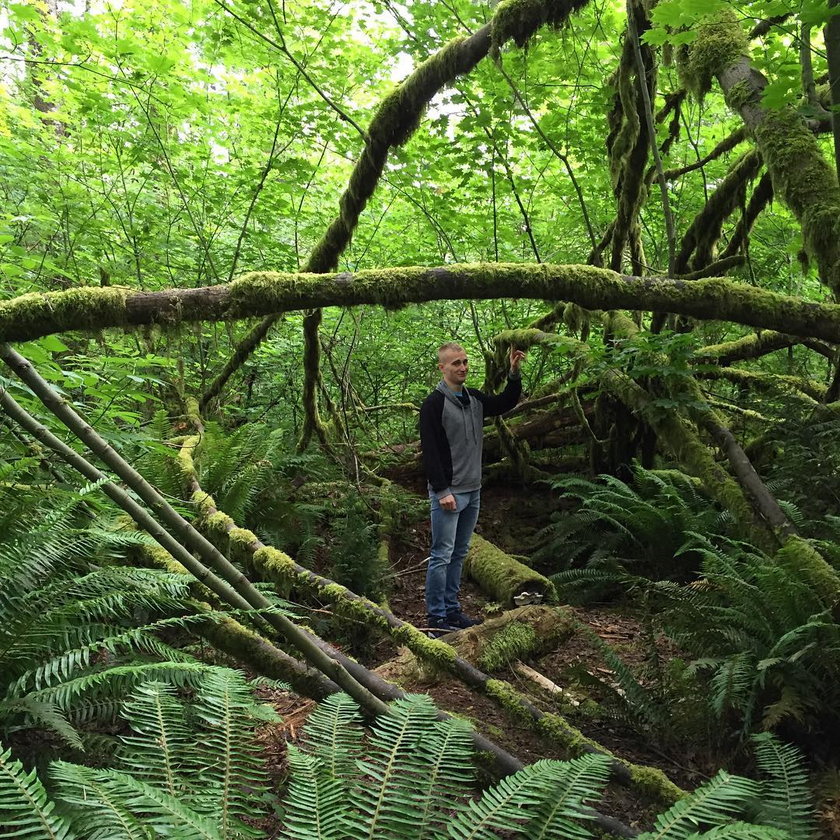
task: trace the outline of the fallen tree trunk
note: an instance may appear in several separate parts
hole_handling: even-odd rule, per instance
[[[557,593],[552,583],[543,575],[518,561],[475,533],[464,563],[463,572],[479,586],[484,593],[505,607],[513,607],[515,597],[527,592],[551,602],[557,601]]]
[[[0,341],[24,341],[58,332],[151,324],[172,325],[185,322],[231,320],[279,312],[333,306],[382,305],[388,307],[438,300],[473,300],[503,298],[567,300],[591,310],[622,309],[670,312],[702,319],[724,320],[840,343],[840,307],[771,292],[723,278],[708,278],[689,282],[665,278],[635,277],[589,266],[573,266],[489,263],[432,268],[404,267],[324,275],[259,272],[247,274],[232,283],[192,289],[175,289],[159,292],[138,292],[110,287],[84,287],[60,292],[31,293],[0,303]]]
[[[455,650],[459,656],[485,671],[494,671],[507,666],[521,658],[534,657],[556,649],[577,632],[578,622],[571,612],[561,607],[529,605],[504,612],[487,619],[481,624],[464,630],[447,634],[441,638]],[[380,667],[376,671],[392,681],[402,682],[404,678],[417,674],[428,674],[430,679],[439,679],[442,672],[423,668],[423,663],[406,648],[403,654]]]

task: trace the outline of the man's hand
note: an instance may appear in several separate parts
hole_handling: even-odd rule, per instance
[[[455,511],[457,508],[456,504],[456,500],[453,493],[439,499],[440,507],[445,510],[451,511]]]
[[[522,362],[526,356],[526,352],[521,350],[512,345],[510,352],[510,369],[511,373],[518,373]]]

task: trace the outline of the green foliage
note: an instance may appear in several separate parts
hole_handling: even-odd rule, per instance
[[[795,748],[778,740],[766,732],[752,737],[758,767],[768,778],[762,785],[762,794],[758,818],[763,824],[770,825],[788,832],[792,840],[810,840],[815,835],[814,815],[811,803],[811,791],[801,756]]]
[[[837,540],[838,532],[832,529],[830,517],[840,507],[840,424],[835,416],[825,416],[815,411],[811,417],[801,418],[798,413],[791,412],[783,415],[768,433],[766,441],[773,454],[772,459],[763,469],[774,492],[797,506],[804,515],[804,535]]]
[[[371,519],[371,512],[364,502],[351,496],[347,500],[343,509],[332,523],[334,539],[329,550],[331,578],[356,593],[378,602],[386,594],[387,572],[379,555],[376,524]]]
[[[4,832],[14,832],[14,836],[39,840],[46,838],[53,840],[63,840],[74,837],[65,819],[55,812],[55,804],[50,801],[40,780],[34,770],[26,772],[20,761],[13,759],[10,750],[0,750],[0,811],[3,815]]]
[[[661,584],[656,590],[673,601],[662,617],[665,628],[683,648],[698,657],[692,667],[710,676],[712,708],[745,736],[757,723],[767,730],[793,724],[827,734],[834,731],[837,723],[840,631],[820,593],[783,564],[775,563],[749,546],[730,542],[716,545],[704,536],[695,535],[693,550],[703,553],[703,578],[683,588]]]
[[[293,772],[286,799],[288,810],[287,830],[291,840],[302,840],[322,836],[315,832],[318,826],[326,826],[326,837],[363,837],[384,836],[410,839],[435,836],[449,808],[460,808],[458,801],[467,792],[472,773],[470,766],[471,744],[469,728],[461,721],[438,722],[436,710],[428,697],[417,695],[392,704],[392,713],[379,717],[372,728],[363,759],[357,759],[354,766],[348,764],[349,751],[345,733],[339,739],[340,760],[334,761],[328,757],[336,740],[336,722],[343,727],[354,727],[346,698],[330,698],[322,704],[327,712],[318,711],[312,728],[307,727],[307,746],[314,754],[310,757],[295,756],[294,760],[302,771],[299,776]],[[339,818],[332,812],[337,804],[341,807]]]
[[[25,494],[9,500],[2,523],[3,537],[0,559],[0,726],[7,732],[34,726],[46,727],[77,748],[82,744],[73,722],[82,724],[92,715],[107,715],[120,691],[134,684],[148,670],[178,672],[192,660],[161,640],[158,632],[168,627],[185,625],[182,616],[189,583],[183,576],[113,565],[114,559],[128,547],[149,542],[147,537],[115,527],[110,511],[91,517],[85,496],[58,490],[40,498],[42,516],[37,527],[23,514],[30,501]]]
[[[225,431],[219,424],[209,422],[196,454],[201,487],[216,501],[218,509],[231,516],[238,525],[251,528],[267,544],[278,546],[295,555],[298,561],[305,565],[321,542],[317,529],[320,522],[332,509],[327,503],[292,501],[298,486],[308,482],[317,483],[333,474],[322,455],[315,453],[293,454],[287,433],[281,430],[272,430],[261,424],[253,423],[230,432]]]
[[[574,571],[556,573],[551,579],[567,594],[583,589],[606,585],[612,589],[622,578],[622,568],[631,574],[653,578],[685,579],[698,569],[700,561],[699,553],[685,546],[691,532],[718,533],[727,528],[726,518],[704,497],[690,478],[678,471],[650,471],[636,466],[632,486],[610,475],[601,475],[597,481],[566,476],[553,484],[554,489],[564,490],[562,499],[578,500],[580,507],[552,515],[553,523],[537,535],[538,547],[533,559],[544,566]],[[574,567],[585,567],[582,573]]]

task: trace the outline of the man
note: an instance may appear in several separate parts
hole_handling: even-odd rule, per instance
[[[447,342],[438,349],[438,364],[443,379],[421,405],[420,416],[421,445],[430,498],[432,538],[425,593],[429,635],[435,637],[480,623],[461,612],[458,599],[462,567],[479,514],[484,417],[504,414],[515,406],[521,393],[520,365],[526,353],[513,347],[510,352],[510,369],[506,389],[499,395],[488,395],[465,386],[468,369],[467,355],[459,343]]]

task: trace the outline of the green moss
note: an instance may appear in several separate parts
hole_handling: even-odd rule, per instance
[[[200,435],[190,435],[182,438],[177,458],[177,462],[183,481],[188,482],[197,476],[194,458],[194,453],[200,442]]]
[[[731,87],[726,93],[725,98],[728,105],[731,109],[737,111],[746,105],[754,103],[760,99],[760,95],[757,91],[755,87],[746,80],[742,80]]]
[[[214,498],[203,491],[195,491],[191,498],[192,503],[197,507],[198,515],[198,519],[205,522],[211,517],[218,513]]]
[[[426,663],[439,666],[445,670],[450,671],[457,655],[454,649],[443,641],[436,639],[431,639],[411,625],[406,624],[392,631],[392,636],[397,642],[406,646],[419,658]]]
[[[190,574],[185,567],[160,545],[156,544],[141,547],[142,554],[149,559],[154,566],[170,573],[183,574],[187,575]]]
[[[203,424],[201,418],[198,400],[193,397],[186,397],[184,401],[187,420],[193,429],[199,429]]]
[[[778,551],[775,556],[776,562],[793,572],[802,579],[808,581],[815,591],[819,593],[825,604],[830,607],[837,605],[840,600],[840,578],[835,570],[812,545],[800,537],[792,535]]]
[[[485,692],[498,703],[513,719],[529,726],[533,724],[533,716],[523,707],[521,695],[506,681],[491,679],[485,683]]]
[[[481,537],[474,535],[465,564],[464,571],[491,597],[507,605],[511,605],[513,596],[523,591],[527,591],[544,593],[549,600],[556,600],[556,593],[553,586],[549,580],[534,570],[517,561]]]
[[[666,805],[670,805],[687,796],[686,792],[674,783],[658,768],[630,764],[629,766],[632,780],[634,787],[648,796]]]
[[[537,29],[546,24],[558,27],[567,19],[570,9],[567,4],[554,2],[550,0],[502,0],[496,8],[491,24],[491,55],[497,57],[503,44],[512,39],[519,48],[525,46]]]
[[[681,46],[677,53],[677,65],[681,82],[699,100],[710,90],[713,78],[741,57],[747,54],[748,38],[737,15],[731,9],[726,9],[702,21],[695,27],[696,37],[692,43]]]
[[[209,530],[225,535],[232,538],[233,531],[236,530],[234,520],[228,515],[223,512],[217,510],[213,513],[205,518],[205,527]]]
[[[84,287],[58,292],[26,294],[0,304],[0,336],[9,341],[29,339],[50,333],[74,330],[93,330],[108,326],[123,326],[128,324],[126,300],[131,293],[127,290],[107,287]]]
[[[755,127],[754,135],[772,178],[774,190],[789,206],[802,226],[806,248],[816,261],[822,280],[836,293],[840,293],[840,189],[833,169],[823,155],[816,139],[793,108],[783,108],[775,111],[765,110],[761,123]]]
[[[479,663],[484,671],[493,671],[508,664],[512,661],[526,656],[533,651],[537,643],[536,632],[532,626],[517,622],[511,622],[492,638],[484,650]]]
[[[294,575],[294,561],[285,553],[273,547],[263,546],[253,553],[252,562],[254,566],[274,582],[287,585]]]
[[[234,526],[228,530],[228,534],[230,541],[231,547],[235,546],[247,550],[251,546],[259,543],[257,536],[250,530]],[[225,514],[219,514],[222,516],[228,516]]]

